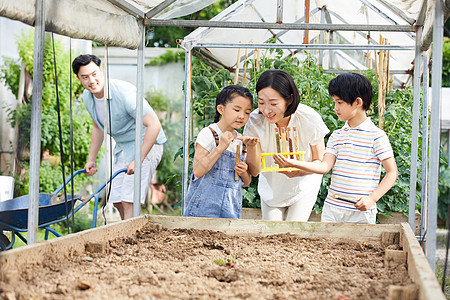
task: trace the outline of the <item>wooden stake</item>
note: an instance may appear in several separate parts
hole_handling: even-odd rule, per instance
[[[256,67],[256,71],[259,72],[260,70],[260,51],[259,49],[255,49],[255,53]]]
[[[241,161],[240,158],[240,145],[237,145],[236,148],[236,165]],[[239,177],[239,175],[235,170],[235,181],[238,181]]]

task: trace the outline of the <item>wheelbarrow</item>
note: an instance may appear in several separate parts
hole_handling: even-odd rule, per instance
[[[77,212],[94,197],[95,201],[93,216],[92,228],[95,228],[97,223],[97,216],[100,193],[107,184],[119,174],[128,170],[124,168],[117,171],[99,187],[87,198],[83,200],[81,196],[75,195],[72,199],[71,195],[67,195],[67,200],[66,202],[63,195],[58,195],[64,187],[64,183],[51,194],[39,193],[39,199],[38,228],[45,229],[45,240],[47,240],[49,232],[58,237],[62,236],[50,226],[65,220]],[[28,205],[29,195],[26,195],[12,199],[0,202],[0,251],[11,249],[14,245],[16,235],[26,244],[27,241],[21,232],[27,232],[28,218]],[[85,169],[74,171],[73,178],[81,173],[86,173]],[[11,242],[3,231],[11,231]],[[72,179],[72,177],[66,180],[66,186]],[[82,201],[77,206],[76,201]]]

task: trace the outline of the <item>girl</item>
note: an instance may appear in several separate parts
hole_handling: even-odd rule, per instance
[[[316,200],[321,183],[322,175],[309,173],[302,171],[280,172],[266,172],[259,174],[261,167],[261,159],[258,153],[270,153],[277,152],[275,136],[275,128],[296,127],[298,132],[299,150],[305,152],[304,161],[320,161],[324,153],[324,137],[329,131],[319,114],[311,108],[300,103],[300,94],[291,76],[285,70],[269,70],[260,75],[256,87],[258,98],[258,109],[252,112],[249,121],[244,128],[244,135],[241,139],[247,146],[248,154],[247,161],[250,174],[256,177],[259,173],[258,192],[261,198],[261,207],[263,220],[307,221]],[[274,165],[272,157],[266,157],[266,165]],[[258,138],[261,143],[256,143]]]
[[[248,120],[252,109],[253,97],[248,89],[237,85],[230,85],[218,93],[216,100],[216,112],[213,124],[201,130],[197,137],[193,162],[193,172],[188,190],[183,216],[231,218],[240,218],[242,201],[241,187],[249,184],[251,180],[244,154],[239,155],[239,163],[236,159],[236,149],[240,148],[240,153],[245,153],[245,145],[235,138],[240,135],[236,130],[245,125]]]

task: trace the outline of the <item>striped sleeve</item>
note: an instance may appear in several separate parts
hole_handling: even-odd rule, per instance
[[[336,156],[337,156],[336,143],[335,145],[336,139],[336,131],[334,131],[329,138],[327,143],[326,150],[325,152],[328,153],[332,154]]]
[[[382,161],[386,159],[394,156],[392,148],[389,140],[385,132],[381,130],[380,130],[375,137],[374,142],[374,152],[377,157]]]

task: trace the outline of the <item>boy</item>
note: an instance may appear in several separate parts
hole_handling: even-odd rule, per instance
[[[334,131],[328,141],[325,154],[321,161],[306,162],[290,159],[278,154],[274,154],[274,161],[281,167],[294,167],[314,173],[326,174],[333,168],[330,188],[323,207],[321,221],[325,222],[348,223],[362,223],[375,224],[377,211],[376,202],[392,187],[398,176],[397,168],[390,143],[384,131],[375,126],[366,115],[371,103],[373,93],[370,81],[364,76],[354,73],[340,75],[330,81],[328,89],[335,105],[335,110],[340,121],[347,121],[342,128]],[[381,170],[381,163],[386,171],[384,178],[379,182]]]

